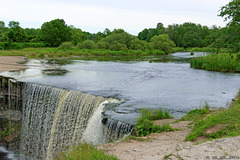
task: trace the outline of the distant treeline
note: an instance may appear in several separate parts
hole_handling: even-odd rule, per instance
[[[93,33],[85,32],[78,28],[76,28],[72,25],[68,26],[63,19],[56,19],[42,24],[41,28],[37,29],[31,28],[21,28],[19,22],[15,21],[10,21],[7,27],[3,21],[0,21],[0,49],[14,49],[28,47],[57,47],[64,42],[70,42],[78,48],[89,49],[105,49],[117,51],[124,50],[140,50],[144,51],[149,50],[160,50],[166,53],[171,53],[173,47],[188,48],[198,47],[202,48],[204,47],[215,48],[217,52],[222,48],[227,48],[233,52],[239,52],[240,48],[240,22],[239,18],[240,0],[232,0],[228,5],[221,7],[221,11],[219,16],[225,17],[226,21],[230,19],[230,22],[223,28],[215,26],[209,27],[189,22],[182,24],[174,24],[164,27],[162,23],[157,24],[156,28],[147,28],[142,31],[136,36],[130,34],[121,29],[115,29],[112,31],[106,28],[103,32]]]

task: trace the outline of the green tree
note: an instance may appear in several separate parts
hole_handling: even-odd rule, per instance
[[[136,50],[143,50],[143,51],[147,49],[147,45],[148,45],[146,41],[140,40],[137,38],[136,38],[132,40],[131,39],[129,49]]]
[[[8,33],[8,37],[11,43],[12,42],[25,42],[26,40],[26,36],[27,36],[24,30],[24,29],[17,25],[14,27],[10,28],[10,29]]]
[[[107,27],[103,32],[103,33],[105,37],[110,35],[111,33],[111,32]]]
[[[138,39],[142,40],[145,40],[146,42],[147,38],[148,33],[149,35],[149,30],[147,29],[145,29],[139,33],[138,32],[138,37],[137,35]]]
[[[64,20],[62,19],[56,19],[49,22],[45,22],[41,27],[41,39],[50,44],[50,46],[54,47],[58,47],[62,42],[71,41],[71,28],[66,25]]]
[[[155,36],[151,38],[151,40],[150,44],[153,48],[154,49],[161,50],[165,52],[166,54],[171,53],[173,48],[175,45],[173,41],[171,41],[168,35],[169,34],[160,34],[162,35]]]
[[[225,17],[225,21],[230,20],[229,24],[230,23],[234,23],[232,22],[239,24],[240,22],[240,0],[233,0],[226,5],[222,7],[221,7],[219,16],[224,17]]]
[[[1,29],[5,27],[5,22],[4,21],[0,21],[0,29]]]
[[[159,36],[161,34],[165,34],[166,32],[163,24],[162,23],[158,23],[156,28],[158,31]]]
[[[13,28],[17,26],[20,26],[20,23],[17,21],[10,21],[8,25],[10,27],[8,28]]]
[[[80,42],[85,41],[87,39],[87,35],[80,29],[73,27],[75,26],[70,26],[71,36],[72,41],[74,45],[76,45]]]
[[[232,0],[226,5],[222,7],[221,7],[219,16],[224,17],[225,19],[225,21],[230,20],[228,24],[227,35],[229,36],[226,36],[225,41],[226,41],[228,45],[227,47],[232,49],[233,52],[239,52],[240,50],[240,0]]]
[[[110,35],[106,37],[101,39],[100,41],[102,41],[107,42],[110,46],[114,44],[114,45],[121,46],[118,43],[122,44],[123,44],[129,48],[130,46],[130,41],[134,39],[135,38],[131,35],[125,32],[121,29],[113,31]],[[117,43],[115,42],[119,42]]]

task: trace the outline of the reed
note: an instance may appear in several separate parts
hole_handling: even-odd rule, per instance
[[[226,53],[222,54],[211,54],[205,57],[199,57],[195,58],[190,61],[190,64],[192,68],[201,69],[212,71],[229,72],[240,72],[240,54],[231,54]]]

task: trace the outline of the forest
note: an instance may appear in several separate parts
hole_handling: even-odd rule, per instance
[[[228,52],[235,53],[239,52],[240,48],[240,31],[239,0],[234,0],[225,6],[221,7],[219,16],[223,17],[229,23],[224,27],[218,27],[216,24],[210,27],[188,22],[181,24],[173,24],[166,27],[160,22],[156,25],[156,28],[147,28],[139,32],[137,36],[132,35],[121,29],[115,29],[111,31],[106,28],[104,31],[96,33],[90,33],[82,30],[71,25],[67,25],[63,19],[55,19],[51,21],[43,23],[41,27],[37,29],[33,28],[21,28],[19,21],[10,21],[7,26],[4,21],[0,21],[0,50],[15,49],[19,49],[31,47],[35,48],[42,47],[51,47],[70,48],[75,47],[79,49],[102,49],[116,51],[136,50],[143,51],[159,50],[166,54],[174,52],[176,47],[181,50],[185,50],[193,47],[214,49],[213,52],[219,52],[221,48],[227,49]]]

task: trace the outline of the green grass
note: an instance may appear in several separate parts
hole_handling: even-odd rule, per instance
[[[19,122],[10,121],[6,119],[3,119],[1,122],[3,126],[2,127],[1,129],[0,127],[0,137],[5,138],[3,137],[9,136],[16,133],[19,133],[21,129],[21,123]]]
[[[240,54],[231,54],[225,53],[223,54],[211,54],[205,57],[198,57],[191,60],[190,64],[192,68],[201,69],[212,71],[229,72],[240,72]]]
[[[129,50],[115,51],[103,49],[79,49],[74,47],[66,49],[64,47],[61,47],[57,48],[27,48],[15,50],[0,50],[0,56],[25,56],[29,58],[51,58],[60,57],[79,56],[138,56],[157,55],[162,55],[166,54],[163,51],[159,50],[148,50],[144,51],[138,50]]]
[[[151,133],[158,133],[162,132],[173,131],[174,129],[168,125],[158,126],[159,125],[154,125],[154,121],[152,120],[165,119],[172,118],[168,112],[167,111],[163,112],[160,108],[160,110],[151,111],[147,109],[142,109],[141,112],[141,116],[138,117],[137,122],[135,126],[135,132],[136,136],[142,137],[140,136],[146,136]]]
[[[204,136],[210,139],[214,139],[218,138],[236,136],[240,135],[240,117],[239,119],[240,111],[240,99],[238,96],[238,98],[229,108],[217,111],[215,111],[209,114],[205,114],[206,116],[198,120],[196,120],[194,125],[192,129],[192,133],[187,136],[185,140],[190,141],[196,140],[199,136]],[[216,126],[217,125],[222,125],[223,127],[219,130],[216,132],[211,134],[207,134],[205,133],[206,129]]]
[[[103,151],[99,150],[94,146],[87,144],[81,144],[77,146],[71,148],[69,152],[66,153],[64,152],[59,153],[56,159],[57,160],[118,160],[117,158],[111,155],[106,155]]]
[[[180,117],[182,118],[178,121],[191,121],[195,122],[203,119],[206,115],[210,113],[210,109],[209,111],[210,108],[208,104],[206,104],[203,108],[197,109],[192,110],[187,113],[184,117]]]

